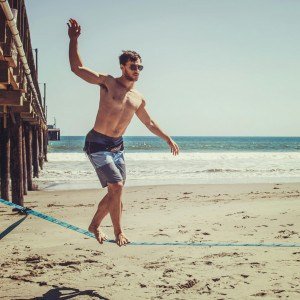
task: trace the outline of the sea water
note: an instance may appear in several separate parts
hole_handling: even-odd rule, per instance
[[[272,183],[287,182],[300,182],[300,137],[209,137],[187,136],[173,136],[174,141],[180,146],[180,153],[177,157],[172,155],[166,142],[155,136],[124,136],[125,154],[127,173],[126,185],[131,186],[161,184],[192,184],[203,183],[207,184],[222,183],[253,183],[268,182]],[[62,189],[75,189],[100,188],[100,184],[92,165],[83,150],[85,136],[61,136],[61,141],[49,141],[48,148],[48,162],[45,163],[38,179],[34,179],[41,189],[51,190]]]

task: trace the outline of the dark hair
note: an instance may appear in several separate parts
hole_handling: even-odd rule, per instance
[[[123,53],[119,56],[119,60],[120,64],[124,65],[129,61],[131,61],[136,62],[139,58],[142,62],[141,56],[136,52],[131,50],[122,50]]]

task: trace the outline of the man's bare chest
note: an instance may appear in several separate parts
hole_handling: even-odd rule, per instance
[[[115,109],[113,108],[119,109],[132,110],[136,111],[140,105],[142,101],[141,96],[136,93],[131,91],[125,92],[121,90],[110,90],[112,91],[107,91],[103,96],[105,97],[101,97],[105,105],[111,107],[111,109]]]

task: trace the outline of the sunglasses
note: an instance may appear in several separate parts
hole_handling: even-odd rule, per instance
[[[134,71],[138,70],[141,71],[143,70],[143,66],[141,65],[131,64],[130,67],[131,70]]]

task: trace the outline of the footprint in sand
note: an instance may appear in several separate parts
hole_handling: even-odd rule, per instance
[[[163,233],[164,229],[159,228],[159,233],[155,235],[164,235],[168,236],[168,235]]]
[[[243,229],[247,227],[240,225],[234,225],[235,228],[243,228]]]
[[[222,226],[222,224],[220,223],[213,223],[213,225],[217,225]]]
[[[210,235],[210,233],[206,232],[202,232],[203,235]]]
[[[178,287],[181,289],[187,289],[192,287],[199,282],[198,281],[197,279],[191,279],[189,280],[185,283],[183,284],[178,284]]]
[[[250,262],[250,267],[253,268],[258,268],[262,266],[264,266],[264,264],[260,264],[259,262]]]
[[[153,237],[161,236],[165,236],[170,237],[170,235],[162,233],[156,233],[158,234],[154,234]]]
[[[161,268],[165,266],[165,262],[159,261],[154,261],[146,263],[143,267],[145,269],[153,269],[155,270]]]
[[[65,205],[53,204],[48,204],[47,207],[65,207]]]
[[[232,215],[245,213],[245,211],[237,211],[239,212],[235,212],[230,214],[224,215],[227,216],[231,216]]]
[[[197,198],[201,197],[204,198],[209,198],[209,196],[203,195],[196,195]]]
[[[65,266],[78,265],[82,263],[78,261],[77,261],[64,261],[57,264],[60,266]]]
[[[271,290],[276,294],[281,293],[286,291],[287,290],[282,290],[274,289],[276,290]]]
[[[75,207],[92,207],[95,205],[93,204],[79,204],[77,205],[73,206]]]
[[[274,221],[278,219],[275,218],[273,219],[269,219],[270,221]],[[268,219],[268,218],[267,217],[267,219]]]
[[[298,232],[287,230],[282,230],[278,231],[279,235],[274,238],[276,238],[280,239],[281,238],[285,238],[283,239],[289,238],[293,235],[296,235],[294,234],[298,235]]]
[[[211,289],[208,283],[206,284],[204,285],[206,286],[204,286],[200,289],[199,294],[204,294],[211,293]],[[225,293],[221,295],[227,295]]]
[[[250,295],[253,296],[259,296],[260,297],[265,296],[268,294],[265,292],[259,292],[255,294]]]
[[[174,270],[172,269],[166,269],[163,273],[162,277],[171,277],[172,276],[171,273],[174,273]]]
[[[86,263],[98,263],[98,261],[90,259],[87,259],[82,262]]]
[[[250,218],[250,216],[246,215],[241,218],[244,219]]]
[[[47,259],[40,257],[42,256],[37,255],[34,255],[30,256],[24,259],[21,259],[21,261],[24,261],[28,263],[37,263]]]
[[[219,279],[221,278],[212,278],[212,281],[216,282],[221,280]]]

